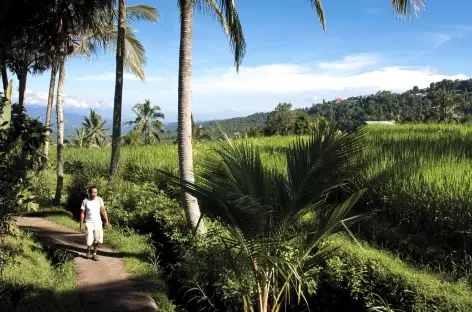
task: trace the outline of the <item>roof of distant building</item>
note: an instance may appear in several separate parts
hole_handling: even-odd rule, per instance
[[[395,125],[395,121],[365,121],[366,124],[377,125],[375,124],[380,125]]]

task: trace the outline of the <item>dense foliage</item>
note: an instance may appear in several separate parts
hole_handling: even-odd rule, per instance
[[[34,206],[32,201],[33,197],[28,190],[28,173],[33,167],[39,156],[39,148],[45,139],[44,134],[45,128],[39,121],[31,118],[17,105],[13,105],[11,120],[8,127],[4,127],[0,128],[0,187],[2,191],[0,195],[0,217],[2,217],[23,208],[33,208]]]

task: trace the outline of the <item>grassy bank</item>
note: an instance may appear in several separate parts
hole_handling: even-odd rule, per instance
[[[71,258],[59,251],[46,250],[33,235],[21,231],[17,236],[11,236],[5,237],[3,255],[12,254],[7,259],[3,274],[0,278],[0,311],[6,312],[11,311],[46,311],[50,312],[71,311],[81,311],[78,295],[74,291],[76,283],[74,265]]]
[[[329,239],[329,243],[340,247],[336,255],[329,259],[316,280],[318,284],[330,297],[338,293],[349,293],[351,297],[370,307],[380,306],[398,309],[402,311],[420,311],[424,312],[435,311],[449,311],[461,312],[472,311],[472,290],[466,281],[453,282],[447,281],[447,277],[442,275],[415,268],[407,264],[391,253],[374,248],[365,243],[358,244],[345,235],[335,235]],[[318,303],[321,298],[315,298]],[[392,311],[390,310],[378,310],[382,311]]]

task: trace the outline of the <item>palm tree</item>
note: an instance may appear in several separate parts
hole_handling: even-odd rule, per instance
[[[192,153],[191,96],[192,43],[193,23],[193,15],[194,9],[199,8],[207,11],[213,13],[223,27],[226,34],[229,38],[231,47],[234,53],[236,69],[238,70],[245,52],[246,45],[234,0],[221,0],[219,6],[215,0],[179,0],[178,3],[180,10],[180,40],[179,63],[178,96],[178,132],[179,172],[182,180],[190,183],[194,182],[193,157]],[[200,223],[200,211],[197,200],[189,193],[184,190],[182,192],[182,200],[188,224],[191,229],[205,232],[205,228],[203,224],[197,227]]]
[[[84,117],[84,121],[82,124],[85,130],[86,136],[86,143],[101,146],[106,139],[106,133],[108,129],[104,128],[106,121],[102,121],[102,116],[93,110],[91,108],[89,117]]]
[[[62,56],[59,62],[59,74],[57,94],[56,104],[57,126],[57,180],[56,191],[54,199],[54,203],[57,205],[60,205],[61,196],[63,187],[63,164],[64,166],[63,159],[64,122],[63,115],[63,102],[62,97],[65,78],[65,56]]]
[[[112,142],[112,148],[110,170],[110,178],[118,171],[119,159],[120,155],[121,127],[122,104],[123,82],[124,57],[125,53],[125,47],[124,40],[126,28],[126,0],[119,0],[118,37],[116,48],[116,75],[114,101],[113,119]]]
[[[135,131],[140,131],[142,137],[145,144],[150,144],[151,138],[155,138],[159,142],[162,140],[161,135],[165,132],[163,123],[158,119],[164,119],[164,115],[158,105],[154,106],[151,106],[150,100],[146,99],[143,104],[139,103],[134,106],[132,110],[137,115],[135,120],[126,122],[124,125],[136,125],[133,129]]]
[[[118,38],[116,41],[116,75],[113,118],[112,151],[110,169],[110,176],[113,176],[118,170],[119,158],[120,154],[121,128],[122,95],[123,87],[123,69],[128,68],[143,80],[144,74],[142,67],[146,61],[143,46],[141,52],[131,53],[130,45],[138,43],[130,39],[130,28],[125,25],[134,20],[139,20],[158,21],[158,16],[156,10],[150,11],[148,6],[134,6],[126,7],[126,0],[119,0],[119,6],[118,11],[115,11],[114,18],[118,20],[117,32]],[[148,8],[146,11],[142,8]],[[141,64],[141,68],[137,65]]]
[[[288,147],[286,153],[287,162],[286,173],[267,169],[261,158],[261,149],[248,141],[234,143],[226,136],[215,149],[215,153],[209,154],[201,164],[201,174],[198,184],[182,180],[169,173],[165,173],[176,185],[180,185],[200,201],[204,215],[220,222],[222,226],[221,232],[217,233],[228,252],[228,261],[233,261],[238,275],[250,271],[255,282],[254,291],[257,295],[258,311],[263,312],[268,311],[269,297],[274,298],[272,311],[279,311],[291,287],[297,291],[300,298],[304,298],[301,277],[333,251],[333,247],[324,247],[320,244],[330,235],[341,230],[360,216],[349,216],[351,208],[362,194],[363,190],[354,192],[348,199],[338,202],[334,196],[329,196],[335,189],[347,186],[356,173],[355,165],[362,157],[364,130],[360,129],[352,133],[341,133],[336,127],[320,126],[307,141],[300,139]]]
[[[84,127],[81,127],[80,130],[76,128],[74,128],[75,132],[74,133],[71,137],[71,141],[67,141],[67,143],[71,144],[74,146],[81,148],[85,146],[87,136],[86,135],[86,131]]]
[[[89,59],[101,50],[113,51],[117,41],[117,34],[118,26],[113,22],[116,18],[118,11],[117,9],[112,10],[110,14],[106,9],[96,10],[94,19],[95,23],[81,33],[74,36],[73,45],[73,53],[70,55],[79,56],[85,56]],[[125,49],[126,55],[124,63],[126,70],[134,74],[144,81],[145,77],[143,68],[146,60],[145,55],[145,50],[142,44],[136,37],[136,31],[132,27],[127,27],[125,38]],[[154,22],[158,20],[158,14],[156,9],[152,7],[144,5],[133,5],[127,7],[129,22],[138,21],[147,21]],[[46,114],[46,125],[50,126],[53,101],[54,87],[56,79],[57,65],[53,64],[51,71],[51,76],[47,109]],[[49,141],[46,141],[43,148],[43,170],[47,169],[49,145]],[[46,136],[49,137],[49,132]]]
[[[8,86],[8,77],[6,61],[4,59],[0,53],[0,72],[2,77],[3,93],[6,94]]]
[[[56,80],[57,68],[57,64],[53,64],[51,67],[51,73],[49,89],[46,116],[46,128],[45,137],[46,139],[43,147],[42,164],[42,169],[43,171],[47,170],[48,166],[49,141],[52,118],[52,108],[54,100],[54,92]]]

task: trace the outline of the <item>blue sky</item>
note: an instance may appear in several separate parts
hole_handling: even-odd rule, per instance
[[[469,13],[472,9],[472,1],[429,1],[419,19],[414,18],[410,21],[399,20],[392,11],[389,0],[324,0],[324,6],[327,23],[327,32],[323,33],[315,13],[307,0],[239,0],[237,4],[247,43],[247,52],[239,74],[235,70],[228,42],[221,28],[213,18],[196,12],[194,22],[192,96],[193,110],[197,120],[221,118],[271,110],[280,102],[290,102],[296,107],[306,107],[323,100],[375,92],[381,90],[403,91],[414,86],[425,87],[431,82],[443,79],[464,79],[472,76],[472,40],[472,24]],[[157,24],[132,24],[138,31],[137,35],[147,49],[146,83],[142,83],[130,74],[125,75],[123,101],[125,119],[131,115],[130,107],[149,98],[153,104],[160,105],[168,122],[176,121],[177,103],[177,80],[179,37],[179,17],[176,1],[129,0],[128,4],[142,3],[158,7],[161,19]],[[114,54],[102,54],[90,61],[78,58],[70,59],[66,64],[65,102],[67,111],[87,114],[89,108],[96,108],[111,119],[114,90]],[[28,77],[26,104],[45,106],[49,81],[49,72],[39,76]]]

